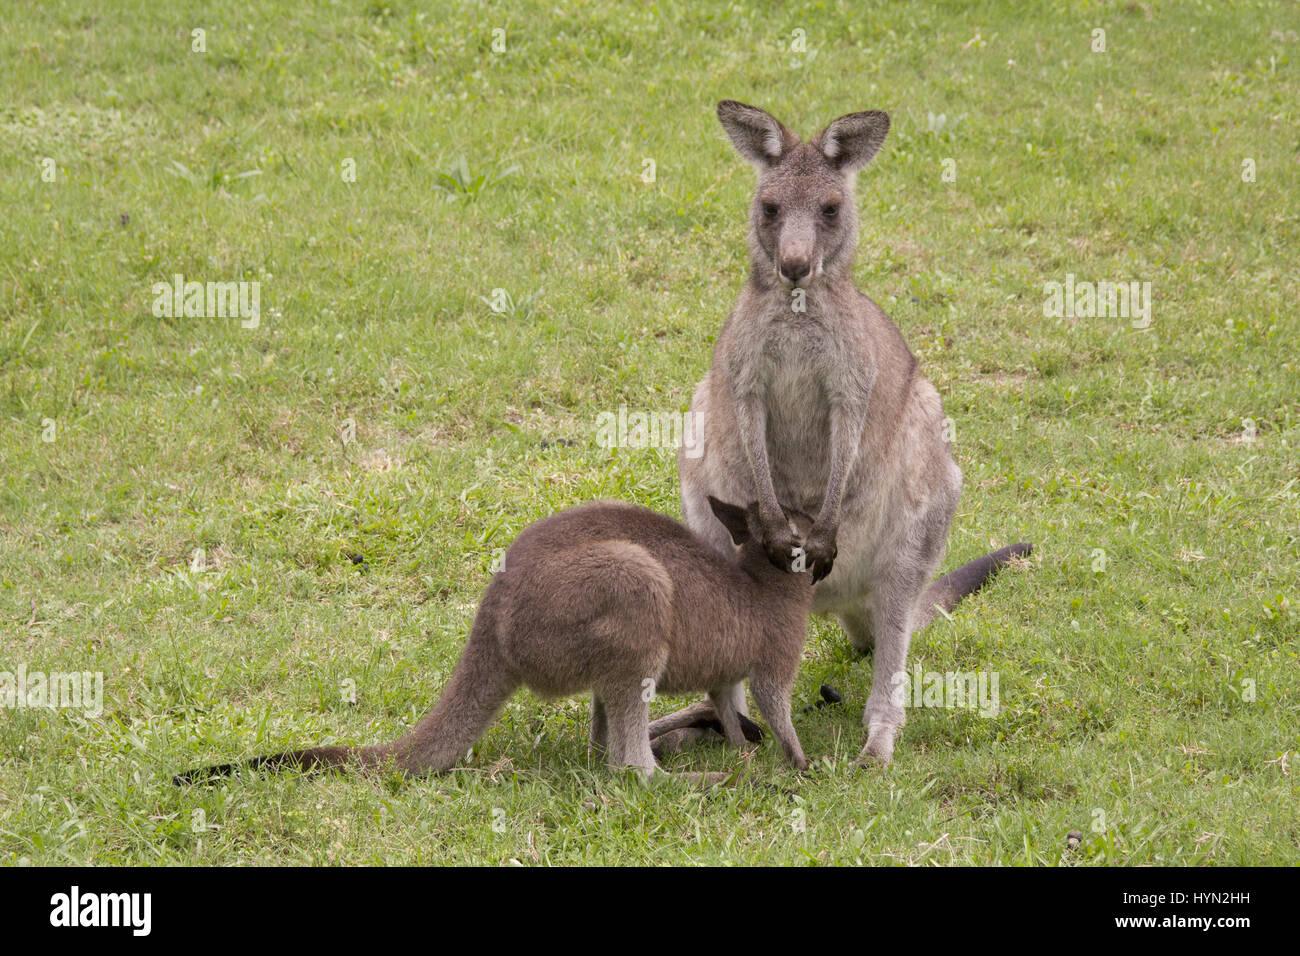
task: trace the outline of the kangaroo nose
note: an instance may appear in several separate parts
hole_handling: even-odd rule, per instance
[[[797,282],[807,277],[811,270],[811,263],[806,259],[788,259],[782,261],[780,268],[782,274],[788,281]]]

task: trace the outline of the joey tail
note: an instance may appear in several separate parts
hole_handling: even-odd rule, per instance
[[[963,598],[977,592],[1014,558],[1027,556],[1033,551],[1030,543],[1018,543],[1003,548],[967,563],[934,581],[923,593],[918,605],[917,618],[914,624],[914,630],[918,631],[930,623],[937,614],[937,608],[945,612],[951,612]]]
[[[499,650],[495,604],[490,590],[478,612],[465,649],[436,705],[407,735],[391,743],[372,746],[329,746],[289,751],[243,761],[193,769],[173,777],[176,786],[204,782],[243,771],[292,769],[308,772],[339,768],[375,769],[390,766],[402,772],[413,774],[446,771],[461,759],[486,730],[503,705],[521,683]]]

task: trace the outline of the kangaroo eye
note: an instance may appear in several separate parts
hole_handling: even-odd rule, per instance
[[[838,216],[839,210],[839,206],[836,204],[828,204],[822,208],[822,213],[825,219],[830,220],[834,220]]]
[[[768,220],[775,220],[779,212],[779,205],[772,203],[763,203],[763,211],[764,217]]]

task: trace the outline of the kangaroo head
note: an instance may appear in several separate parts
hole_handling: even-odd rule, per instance
[[[738,152],[758,169],[758,181],[751,209],[750,249],[756,277],[769,276],[789,287],[807,287],[825,275],[839,275],[850,266],[857,243],[857,217],[853,193],[853,176],[877,154],[889,129],[889,116],[883,111],[858,112],[839,117],[807,143],[764,110],[726,99],[716,107],[720,122]]]
[[[726,528],[734,544],[741,554],[741,566],[760,573],[781,575],[785,573],[773,566],[763,546],[762,525],[758,503],[752,502],[744,508],[721,501],[708,495],[708,501],[713,513]],[[786,515],[797,535],[802,539],[806,538],[813,524],[813,518],[800,512],[786,510]]]

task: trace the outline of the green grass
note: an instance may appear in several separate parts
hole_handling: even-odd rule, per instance
[[[102,671],[104,714],[0,709],[0,861],[36,863],[816,863],[1247,864],[1300,862],[1296,584],[1300,577],[1300,321],[1297,23],[1294,4],[1104,3],[885,5],[825,2],[743,9],[730,3],[437,5],[252,2],[236,13],[199,3],[5,4],[0,75],[0,670]],[[494,554],[531,520],[582,501],[615,496],[679,514],[672,454],[597,447],[595,415],[615,408],[684,409],[745,274],[744,217],[753,177],[720,135],[712,104],[728,96],[764,106],[807,135],[842,112],[883,107],[894,120],[884,151],[859,180],[859,284],[892,314],[944,399],[966,481],[946,568],[1015,539],[1035,542],[1035,559],[915,638],[912,658],[930,669],[999,672],[1001,715],[912,710],[891,769],[852,773],[871,670],[830,621],[815,621],[796,691],[801,712],[825,680],[845,693],[845,706],[795,714],[797,728],[820,773],[797,779],[769,738],[749,763],[759,784],[703,794],[673,782],[646,788],[587,759],[585,702],[516,697],[461,771],[428,780],[274,777],[183,791],[169,782],[177,769],[315,742],[389,740],[430,706],[454,664]],[[152,284],[178,273],[195,280],[261,280],[262,321],[154,318]],[[1044,318],[1042,284],[1068,275],[1152,283],[1154,320]],[[734,769],[745,761],[721,746],[675,757],[671,768]],[[206,28],[206,54],[191,53],[191,28]],[[1093,28],[1105,28],[1107,53],[1091,52]],[[815,57],[790,51],[797,28]]]

